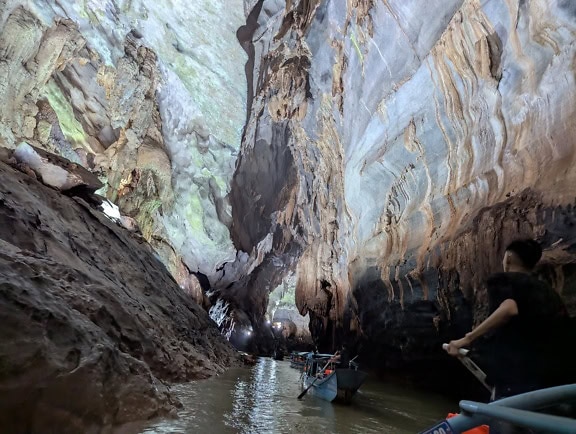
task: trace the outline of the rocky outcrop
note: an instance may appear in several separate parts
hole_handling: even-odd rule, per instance
[[[248,76],[251,106],[231,194],[235,246],[249,252],[273,234],[274,243],[269,255],[277,261],[263,260],[257,269],[273,266],[278,274],[297,269],[296,303],[302,314],[310,314],[311,331],[327,345],[359,334],[363,342],[392,365],[438,355],[441,341],[462,331],[485,313],[483,280],[490,272],[499,271],[503,246],[516,237],[537,237],[546,249],[547,267],[556,287],[572,306],[569,276],[574,258],[571,222],[574,199],[574,99],[576,88],[574,69],[576,16],[572,6],[563,1],[524,1],[487,2],[468,0],[412,2],[394,1],[376,2],[359,0],[340,2],[302,0],[284,3],[267,1],[246,3],[256,12],[249,16],[250,38],[244,34],[243,45],[250,48],[254,68]],[[251,291],[267,291],[252,284]]]
[[[120,207],[123,213],[136,220],[146,240],[153,245],[174,275],[184,287],[193,272],[201,272],[214,281],[222,276],[217,270],[237,255],[229,236],[230,208],[226,195],[233,170],[244,114],[243,51],[238,49],[235,32],[242,22],[242,2],[238,0],[226,3],[226,20],[221,19],[224,6],[202,1],[189,5],[168,5],[142,1],[120,4],[112,0],[103,2],[31,1],[8,0],[0,3],[0,52],[2,56],[0,96],[0,139],[5,146],[14,147],[22,140],[65,157],[93,171],[105,185],[101,193]],[[219,103],[213,103],[217,94]]]
[[[221,372],[238,357],[200,306],[180,288],[150,247],[141,237],[118,226],[82,199],[64,195],[43,185],[33,177],[0,163],[0,392],[0,424],[5,432],[100,432],[105,428],[171,413],[179,402],[171,396],[169,383],[204,378]]]
[[[92,193],[99,189],[103,186],[96,176],[81,166],[63,158],[40,149],[33,147],[23,141],[14,151],[10,161],[22,170],[39,179],[46,185],[60,191],[81,190]]]

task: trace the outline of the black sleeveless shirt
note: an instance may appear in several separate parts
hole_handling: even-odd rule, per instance
[[[563,351],[572,351],[566,348],[566,339],[571,333],[572,326],[562,299],[549,285],[531,275],[522,273],[498,273],[490,276],[487,282],[489,305],[491,314],[506,299],[515,300],[519,314],[494,332],[491,348],[493,367],[488,374],[491,381],[497,385],[526,386],[526,390],[567,383],[568,360]]]

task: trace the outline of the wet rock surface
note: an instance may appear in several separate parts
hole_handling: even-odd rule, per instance
[[[237,356],[201,307],[179,287],[147,243],[137,236],[115,224],[80,198],[69,197],[43,185],[39,181],[0,162],[0,369],[0,423],[3,432],[100,432],[101,428],[170,413],[178,403],[170,394],[169,383],[205,378],[221,372],[228,366],[237,362]]]

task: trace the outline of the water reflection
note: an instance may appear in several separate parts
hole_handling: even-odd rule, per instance
[[[176,386],[174,390],[184,404],[176,420],[164,420],[151,424],[141,432],[148,434],[157,433],[204,433],[215,434],[238,433],[246,434],[259,433],[415,433],[443,417],[449,410],[457,408],[455,403],[438,396],[432,396],[382,383],[368,381],[359,392],[351,406],[332,404],[307,395],[301,400],[295,399],[300,392],[299,381],[300,372],[289,367],[289,363],[262,358],[253,368],[231,370],[219,377],[203,381]]]

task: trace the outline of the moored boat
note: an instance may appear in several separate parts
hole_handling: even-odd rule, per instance
[[[239,353],[241,359],[245,365],[250,366],[254,366],[257,362],[257,357],[251,354],[244,352],[239,351],[238,353]]]
[[[325,400],[331,402],[336,400],[345,403],[349,403],[357,391],[366,379],[367,375],[365,372],[358,370],[358,365],[351,361],[347,367],[339,367],[337,362],[332,361],[332,355],[328,354],[310,354],[306,361],[302,379],[302,385],[305,391],[317,397]]]

